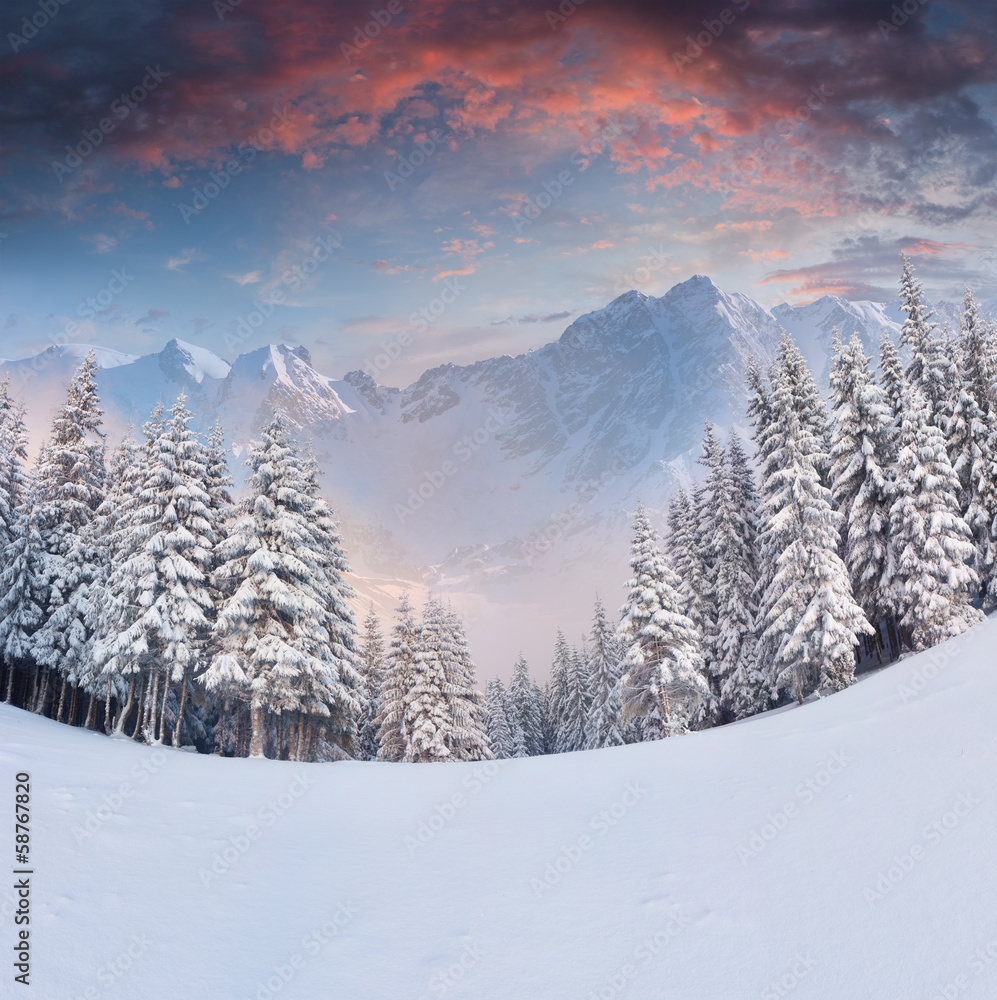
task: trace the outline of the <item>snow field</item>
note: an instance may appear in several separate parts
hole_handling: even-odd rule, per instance
[[[33,789],[32,995],[47,1000],[366,998],[626,998],[843,998],[981,1000],[997,994],[997,927],[992,900],[997,883],[997,743],[993,723],[997,623],[992,619],[939,648],[904,660],[827,699],[732,726],[653,743],[549,757],[435,766],[353,763],[306,765],[258,759],[221,759],[107,739],[0,705],[0,760],[6,775],[30,771]],[[13,931],[10,878],[0,890],[0,944],[8,954]]]

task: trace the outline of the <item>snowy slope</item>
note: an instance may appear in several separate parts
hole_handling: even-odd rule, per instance
[[[419,998],[446,996],[474,1000],[625,997],[629,1000],[783,998],[846,1000],[997,996],[997,856],[997,741],[994,731],[996,621],[991,620],[943,648],[901,662],[828,699],[721,729],[645,745],[484,765],[295,764],[204,757],[105,739],[0,705],[0,761],[6,774],[29,770],[33,789],[33,998],[100,1000]],[[0,892],[0,945],[11,954],[11,898],[8,878]]]

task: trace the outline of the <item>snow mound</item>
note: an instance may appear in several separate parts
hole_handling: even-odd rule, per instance
[[[830,698],[719,730],[617,749],[478,765],[318,764],[209,758],[106,739],[0,705],[0,760],[6,773],[31,772],[33,828],[32,995],[39,998],[344,998],[647,998],[891,998],[997,995],[993,831],[997,825],[997,741],[994,736],[996,622],[992,620],[938,649],[905,660]],[[0,887],[0,940],[11,949],[13,894]]]

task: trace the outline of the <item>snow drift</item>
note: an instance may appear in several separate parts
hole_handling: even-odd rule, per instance
[[[616,749],[484,764],[296,764],[264,760],[208,758],[109,739],[0,706],[0,757],[6,775],[30,771],[33,790],[32,996],[48,1000],[183,998],[514,998],[837,998],[984,997],[997,995],[997,932],[993,920],[997,780],[995,620],[934,650],[905,659],[831,698],[712,731]],[[11,954],[13,897],[10,876],[0,891],[0,941]]]

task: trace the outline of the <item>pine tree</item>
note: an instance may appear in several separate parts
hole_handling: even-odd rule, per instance
[[[571,649],[568,656],[565,680],[565,692],[562,719],[559,735],[559,745],[562,752],[571,752],[584,749],[587,737],[591,697],[588,686],[588,671],[582,654],[576,649]]]
[[[218,572],[231,596],[225,601],[214,625],[215,654],[206,684],[212,684],[211,672],[236,678],[240,670],[247,681],[237,697],[249,705],[252,730],[250,756],[264,756],[267,742],[267,719],[289,717],[298,717],[298,748],[301,744],[301,714],[320,717],[346,749],[352,743],[359,706],[355,691],[360,680],[353,665],[351,617],[347,614],[340,575],[346,568],[333,521],[316,499],[313,472],[291,443],[284,416],[276,409],[246,462],[252,470],[247,495],[220,551],[226,561]]]
[[[852,682],[858,636],[873,632],[862,611],[855,602],[847,571],[838,553],[840,516],[831,508],[830,490],[822,484],[819,469],[827,452],[807,416],[807,407],[798,399],[799,379],[783,377],[787,369],[779,368],[772,389],[772,406],[780,428],[779,445],[773,456],[779,467],[766,484],[764,506],[766,550],[775,568],[762,605],[765,630],[761,638],[773,652],[769,676],[771,691],[791,690],[800,701],[817,687],[823,694],[839,690]]]
[[[166,742],[170,694],[176,686],[172,742],[179,746],[190,686],[202,667],[213,607],[210,583],[216,537],[205,486],[205,448],[191,427],[192,415],[182,394],[175,402],[157,441],[150,441],[150,462],[130,525],[133,538],[128,557],[111,572],[107,587],[117,600],[103,621],[95,652],[108,684],[108,707],[116,677],[129,680],[137,673],[150,670],[154,676],[154,697],[148,702],[152,737]]]
[[[769,696],[776,697],[771,681],[781,637],[766,626],[777,590],[775,579],[779,571],[778,559],[795,538],[793,521],[779,515],[783,500],[783,480],[786,441],[791,423],[800,429],[800,441],[807,444],[809,463],[817,473],[820,485],[829,463],[826,411],[804,359],[791,338],[783,334],[777,355],[770,368],[768,383],[763,385],[756,366],[749,370],[750,397],[748,411],[752,423],[761,483],[760,523],[757,541],[758,579],[755,596],[759,608],[755,652],[757,662],[768,678]]]
[[[25,468],[27,459],[27,431],[23,406],[11,396],[9,375],[5,375],[0,384],[0,558],[14,538],[18,510],[26,498]]]
[[[23,406],[11,397],[9,375],[0,384],[0,661],[8,668],[0,693],[7,702],[11,699],[16,663],[27,659],[30,652],[30,637],[42,621],[41,582],[37,575],[38,563],[33,553],[40,553],[40,537],[35,550],[32,545],[33,532],[29,490],[25,468],[27,457],[27,431]]]
[[[416,654],[418,649],[419,629],[407,592],[401,596],[393,629],[386,666],[379,689],[377,723],[378,754],[377,759],[383,761],[400,761],[404,756],[406,747],[401,727],[406,696],[414,683],[413,674]]]
[[[524,749],[527,756],[536,756],[544,753],[542,700],[536,687],[531,684],[526,660],[521,652],[514,667],[508,693],[510,704],[510,714],[514,714],[523,736]]]
[[[681,599],[676,588],[678,582],[658,548],[656,537],[643,506],[638,504],[635,518],[631,565],[633,576],[627,583],[628,599],[621,609],[622,619],[617,631],[617,639],[625,649],[622,686],[622,723],[639,718],[643,741],[659,739],[685,726],[697,714],[701,700],[708,696],[699,636],[692,621],[681,611]]]
[[[386,667],[383,637],[378,617],[372,603],[364,620],[364,629],[360,655],[360,665],[361,685],[359,693],[363,706],[358,736],[358,756],[364,760],[376,760],[378,752],[378,733],[379,695],[384,678]]]
[[[401,728],[405,749],[403,760],[407,762],[429,762],[453,759],[452,748],[454,742],[453,721],[448,702],[448,664],[454,657],[451,634],[442,607],[438,601],[430,600],[424,609],[413,666],[412,684],[405,697]]]
[[[452,608],[442,609],[444,627],[448,630],[452,656],[444,661],[446,684],[444,689],[451,721],[451,733],[449,743],[452,759],[460,761],[484,760],[490,757],[486,740],[484,715],[481,697],[475,686],[475,667],[471,658],[463,622]]]
[[[898,432],[902,415],[902,401],[904,386],[904,374],[902,362],[896,347],[888,334],[883,334],[880,343],[880,367],[882,387],[892,412],[895,426]]]
[[[39,572],[44,599],[44,622],[31,639],[31,655],[42,670],[36,711],[44,711],[50,678],[55,673],[74,683],[91,656],[92,635],[86,621],[95,579],[96,553],[91,531],[94,514],[103,500],[106,475],[95,354],[91,350],[77,369],[69,385],[66,400],[56,413],[50,437],[42,449],[35,477],[34,502],[37,506],[37,523],[43,551]]]
[[[485,700],[485,714],[488,745],[494,759],[508,759],[518,756],[516,742],[506,711],[507,699],[505,690],[499,677],[487,681]]]
[[[890,469],[896,448],[893,412],[886,394],[873,382],[867,357],[857,332],[847,346],[837,337],[830,381],[834,400],[831,481],[832,497],[842,518],[843,553],[856,600],[871,623],[878,624],[892,609],[882,590],[890,562],[890,509],[893,497]]]
[[[755,661],[754,634],[757,609],[754,598],[757,573],[755,550],[757,497],[750,468],[736,432],[732,431],[727,450],[711,448],[709,486],[713,499],[709,518],[704,527],[704,535],[709,539],[716,576],[715,588],[717,611],[716,637],[710,672],[711,699],[707,704],[710,710],[709,722],[719,724],[743,717],[764,708],[764,699],[759,696],[762,680]]]
[[[922,285],[916,280],[910,258],[901,253],[902,271],[900,287],[900,308],[905,314],[899,338],[900,346],[908,348],[910,359],[905,371],[905,384],[918,389],[927,403],[932,420],[942,431],[946,427],[951,411],[952,362],[946,357],[936,333],[937,325],[931,322],[933,314],[925,305]]]
[[[560,627],[557,631],[555,648],[545,701],[545,709],[550,727],[549,753],[561,753],[565,751],[563,736],[565,726],[566,706],[568,695],[568,676],[571,659],[571,651]]]
[[[916,385],[909,386],[904,398],[904,415],[897,466],[896,497],[891,509],[891,531],[896,555],[890,581],[899,611],[900,623],[913,651],[925,650],[983,620],[983,615],[970,605],[969,594],[978,579],[970,564],[976,555],[970,530],[961,516],[957,496],[959,484],[948,457],[944,437],[932,419],[932,408]]]
[[[591,749],[621,744],[625,741],[619,723],[619,704],[618,689],[621,675],[622,653],[601,600],[597,596],[595,605],[592,629],[590,635],[589,664],[589,687],[592,698],[586,747]]]

